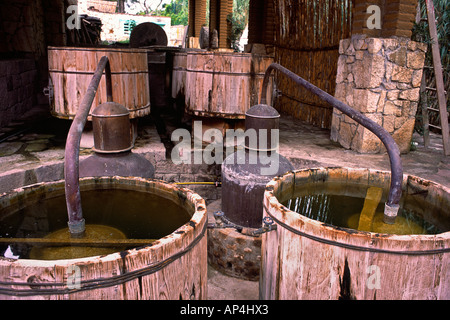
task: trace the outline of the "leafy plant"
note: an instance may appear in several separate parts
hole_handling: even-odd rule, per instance
[[[171,25],[188,25],[189,14],[188,12],[189,4],[188,0],[173,0],[168,4],[164,4],[162,10],[158,10],[154,13],[157,15],[169,17],[171,18]]]
[[[235,51],[239,51],[238,44],[244,30],[248,22],[249,0],[233,0],[233,12],[227,18],[227,19],[231,25],[231,33],[230,38],[232,47]]]
[[[434,0],[437,33],[444,79],[444,86],[447,93],[447,110],[450,111],[448,95],[450,94],[450,60],[450,1],[446,0]],[[435,79],[433,69],[427,68],[433,66],[432,51],[431,46],[432,42],[430,36],[428,22],[426,21],[427,13],[425,0],[419,0],[419,4],[421,9],[421,15],[422,19],[419,23],[415,23],[412,32],[412,40],[425,43],[429,46],[426,55],[424,72],[426,77],[427,87],[435,87]],[[421,97],[422,102],[425,97],[430,108],[439,109],[436,92],[430,91],[426,91],[424,96]],[[440,118],[438,113],[433,112],[429,112],[429,123],[440,127]],[[419,107],[416,117],[416,131],[422,134],[423,128],[421,112]]]

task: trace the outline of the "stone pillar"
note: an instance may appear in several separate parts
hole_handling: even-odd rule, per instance
[[[231,38],[230,40],[231,32],[231,24],[228,19],[228,16],[232,14],[233,10],[233,0],[210,0],[210,16],[209,29],[211,34],[215,30],[217,30],[218,36],[218,48],[231,48]]]
[[[335,97],[359,111],[383,127],[391,134],[398,145],[402,153],[409,152],[415,120],[415,116],[418,104],[420,86],[425,57],[426,48],[425,44],[412,41],[406,38],[372,38],[365,35],[354,35],[349,39],[345,39],[340,41]],[[331,139],[338,142],[344,147],[363,153],[373,153],[384,152],[384,147],[379,139],[374,134],[334,108],[331,132]]]

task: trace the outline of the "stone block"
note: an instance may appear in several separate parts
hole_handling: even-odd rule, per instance
[[[355,125],[351,124],[341,121],[340,125],[339,136],[338,141],[344,148],[349,149],[351,145],[352,140],[355,133],[356,127]]]
[[[397,85],[397,89],[402,90],[411,89],[412,87],[411,83],[402,82],[398,82]]]
[[[411,51],[416,51],[417,47],[417,42],[413,41],[409,41],[407,45],[407,49]]]
[[[383,119],[383,128],[387,130],[390,133],[394,132],[395,127],[395,119],[398,118],[394,115],[385,115]]]
[[[384,82],[383,85],[386,90],[393,90],[397,88],[397,84],[396,82],[392,82],[388,81],[389,82]]]
[[[339,44],[339,54],[341,54],[341,55],[345,53],[345,52],[348,48],[351,42],[351,39],[347,39],[349,38],[345,39],[342,39]]]
[[[383,112],[385,103],[386,101],[387,91],[383,90],[380,93],[380,97],[378,101],[377,108],[376,112],[381,113]]]
[[[413,73],[411,83],[413,87],[420,87],[421,82],[423,73],[423,69],[419,69],[421,70],[415,70]]]
[[[331,126],[330,137],[332,141],[337,141],[337,137],[339,132],[340,124],[340,116],[339,116],[333,112]]]
[[[388,50],[393,50],[398,47],[398,40],[394,38],[389,38],[387,39],[383,39],[383,44],[385,49]]]
[[[351,41],[350,41],[349,45],[345,51],[345,54],[350,56],[355,54],[355,50]]]
[[[409,118],[407,117],[396,117],[394,121],[394,129],[396,130],[402,126]]]
[[[378,53],[381,49],[383,45],[383,43],[382,39],[376,38],[368,38],[367,40],[366,38],[367,47],[368,45],[367,49],[369,53],[374,54]]]
[[[354,76],[355,80],[355,84],[357,88],[374,88],[380,86],[384,77],[385,71],[385,67],[384,60],[383,56],[379,55],[374,55],[364,54],[363,60],[358,60],[353,64],[354,66],[352,72]]]
[[[382,144],[379,138],[369,130],[363,127],[364,126],[359,126],[357,130],[354,138],[352,142],[352,149],[358,152],[363,153],[378,153]]]
[[[427,45],[428,44],[424,43],[417,42],[417,49],[418,49],[423,52],[427,52]]]
[[[379,125],[382,126],[383,124],[383,115],[380,113],[368,113],[370,114],[366,114],[366,117],[373,121]]]
[[[336,84],[335,93],[335,97],[339,100],[343,102],[347,101],[346,100],[347,92],[347,85],[344,83],[338,83]]]
[[[354,106],[354,90],[351,86],[347,85],[345,100],[342,100],[350,106]]]
[[[419,103],[418,101],[411,101],[409,111],[409,116],[412,117],[410,118],[415,117],[416,113],[418,109]]]
[[[421,51],[415,51],[413,52],[409,52],[407,55],[407,64],[408,68],[417,69],[422,69],[424,65],[425,57],[425,52]]]
[[[349,73],[346,80],[347,80],[348,83],[352,83],[354,81],[354,77],[352,73]]]
[[[385,64],[385,78],[387,82],[390,82],[391,80],[393,65],[394,64],[388,61],[386,61]]]
[[[367,90],[363,89],[354,89],[353,92],[353,102],[352,107],[361,112],[363,112],[362,110],[366,108],[367,100]]]
[[[401,47],[396,50],[388,54],[387,55],[388,60],[400,66],[404,67],[406,66],[407,56],[407,51],[406,47]]]
[[[385,102],[383,113],[385,115],[392,115],[396,113],[397,110],[397,106],[391,101],[389,100]]]
[[[355,59],[358,60],[362,60],[364,55],[364,51],[363,51],[360,50],[356,51],[355,55]]]
[[[346,56],[344,55],[340,55],[338,59],[337,72],[336,79],[336,83],[342,83],[347,77],[347,71]]]
[[[401,153],[405,153],[409,152],[410,148],[415,121],[415,118],[412,118],[408,120],[398,129],[392,135],[399,148]]]
[[[406,83],[411,81],[412,75],[413,70],[400,66],[394,64],[393,66],[392,73],[392,78],[391,76],[392,81],[397,81]]]
[[[357,50],[363,50],[367,49],[367,45],[364,39],[354,38],[356,39],[352,39],[354,49]]]
[[[367,91],[367,100],[365,112],[369,112],[369,113],[378,111],[377,110],[378,102],[380,98],[380,94],[379,93],[375,93],[371,91]]]
[[[387,99],[393,101],[391,100],[396,100],[398,99],[399,91],[400,90],[391,90],[387,92]]]
[[[420,88],[413,88],[415,89],[410,89],[401,91],[399,97],[401,99],[413,101],[417,101],[419,100],[420,92]]]

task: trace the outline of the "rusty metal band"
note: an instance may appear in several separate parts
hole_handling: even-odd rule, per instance
[[[57,70],[49,70],[49,73],[71,74],[89,75],[93,75],[96,73],[93,71],[75,71]],[[143,70],[141,71],[134,71],[114,72],[109,73],[112,75],[133,74],[148,74],[148,71]]]
[[[15,289],[0,287],[0,294],[15,296],[57,295],[71,294],[77,292],[105,288],[113,286],[120,285],[138,278],[152,274],[159,271],[186,254],[192,249],[201,241],[205,234],[207,229],[207,223],[205,222],[201,231],[197,236],[186,248],[167,258],[161,261],[151,264],[146,267],[137,270],[126,272],[122,274],[105,278],[95,279],[80,281],[80,288],[71,289],[67,287],[67,282],[43,283],[14,282],[0,281],[0,286],[27,286],[32,288],[30,289]],[[65,287],[63,288],[38,288],[40,287]],[[141,249],[147,246],[143,246],[138,248]]]
[[[77,115],[75,114],[61,114],[51,110],[51,114],[55,116],[56,117],[67,119],[72,119]],[[132,109],[128,109],[130,113],[130,116],[142,110],[147,109],[151,107],[151,104],[149,103],[144,106],[138,108]],[[89,114],[90,117],[94,116],[91,114]],[[97,117],[99,117],[98,115]]]
[[[246,73],[235,73],[231,72],[215,71],[200,70],[184,69],[187,72],[196,73],[200,73],[218,75],[238,76],[252,76],[260,78],[264,78],[265,74],[266,73],[254,73],[250,72]]]
[[[91,113],[91,116],[97,118],[111,118],[120,117],[129,116],[130,112],[126,112],[128,113],[114,114],[109,115],[95,114]]]
[[[72,47],[64,47],[64,50],[60,47],[50,47],[49,46],[48,51],[66,51],[87,52],[96,52],[100,53],[107,52],[128,53],[139,53],[146,54],[148,50],[142,49],[135,49],[131,50],[128,48],[112,48],[102,47],[94,48],[90,48],[82,47],[84,48]]]
[[[389,254],[404,255],[430,255],[441,254],[450,252],[450,248],[443,248],[431,250],[423,250],[415,251],[417,250],[407,251],[402,251],[388,250],[370,247],[366,247],[353,245],[344,243],[321,238],[298,230],[290,226],[279,220],[273,215],[272,215],[264,204],[264,210],[273,220],[277,224],[293,233],[311,240],[330,245],[358,251],[365,251],[369,252]]]
[[[276,119],[281,117],[280,115],[274,116],[255,115],[249,114],[247,112],[245,113],[246,117],[260,119]]]

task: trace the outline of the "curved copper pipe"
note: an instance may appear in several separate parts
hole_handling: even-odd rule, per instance
[[[384,222],[393,224],[398,212],[400,199],[402,194],[402,189],[403,169],[401,161],[399,148],[390,134],[382,127],[373,121],[344,103],[282,66],[276,63],[272,63],[265,72],[263,83],[260,104],[266,104],[266,97],[269,77],[272,70],[277,70],[284,74],[296,83],[300,85],[351,118],[371,131],[380,139],[385,146],[390,159],[391,175],[391,184],[387,202],[385,207],[384,218]]]
[[[68,224],[70,233],[72,237],[79,237],[83,236],[85,229],[85,224],[82,212],[80,191],[79,182],[79,150],[81,137],[91,106],[96,94],[103,72],[105,70],[107,97],[108,101],[112,101],[112,94],[111,71],[108,57],[103,56],[98,63],[97,68],[92,78],[87,90],[69,130],[66,142],[65,151],[64,173],[65,179],[65,190],[66,202],[68,213]]]

